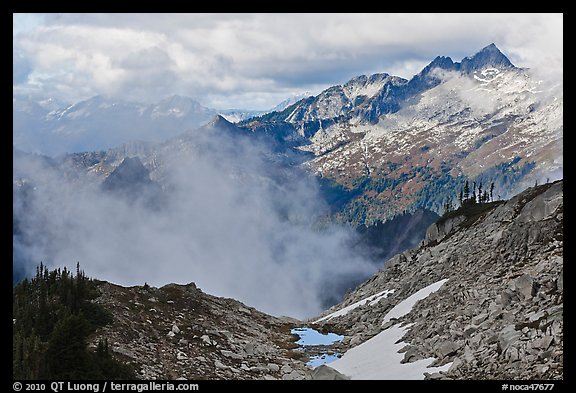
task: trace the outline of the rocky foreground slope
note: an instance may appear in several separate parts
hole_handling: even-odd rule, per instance
[[[329,310],[315,322],[326,330],[335,329],[348,332],[342,344],[350,348],[363,346],[364,355],[378,349],[365,347],[377,345],[378,340],[367,340],[387,333],[388,329],[405,328],[406,333],[401,340],[406,344],[400,347],[404,364],[432,357],[431,366],[445,366],[438,373],[431,369],[421,378],[444,379],[563,379],[563,181],[530,188],[511,199],[483,213],[477,211],[466,216],[458,215],[432,225],[418,248],[399,254],[387,261],[384,268],[347,296],[343,302]],[[434,282],[439,288],[403,312],[395,306]],[[348,370],[362,378],[363,373],[343,361],[349,356],[346,352],[342,358],[330,365],[344,373]],[[365,364],[376,370],[379,364]]]
[[[114,314],[114,323],[103,328],[92,338],[92,346],[96,346],[100,338],[106,338],[115,356],[133,367],[141,379],[304,379],[308,369],[300,359],[303,354],[290,350],[295,347],[290,329],[296,321],[289,318],[276,318],[260,312],[237,301],[205,294],[192,283],[185,285],[169,284],[158,289],[147,285],[127,288],[102,281],[99,287],[101,295],[96,301]]]

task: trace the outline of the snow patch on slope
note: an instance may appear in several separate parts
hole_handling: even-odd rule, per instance
[[[365,96],[371,98],[380,92],[384,85],[387,80],[380,80],[373,83],[359,84],[355,84],[345,85],[343,88],[344,93],[350,101],[354,101],[357,97],[361,96]]]
[[[385,290],[380,292],[361,300],[356,302],[341,309],[323,317],[313,322],[318,323],[322,321],[327,320],[345,315],[349,312],[358,307],[366,304],[367,302],[371,306],[377,303],[382,299],[385,298],[394,292],[394,290]]]
[[[448,370],[452,363],[446,364],[440,367],[427,367],[436,359],[432,358],[423,359],[410,363],[399,363],[404,359],[404,354],[398,352],[405,344],[399,341],[406,333],[411,326],[393,325],[365,342],[347,351],[341,358],[330,364],[331,367],[353,379],[396,379],[405,380],[424,379],[424,372],[431,373]],[[384,322],[397,318],[409,313],[418,300],[423,299],[440,288],[448,279],[443,279],[424,288],[407,298],[392,309],[384,318]]]
[[[424,288],[418,291],[407,298],[394,307],[387,313],[382,322],[382,325],[393,319],[397,319],[409,313],[417,301],[425,298],[432,293],[437,291],[448,279],[443,279]]]

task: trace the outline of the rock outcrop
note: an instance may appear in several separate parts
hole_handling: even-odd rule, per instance
[[[472,220],[462,216],[431,226],[421,246],[391,258],[379,272],[348,295],[342,303],[327,311],[324,315],[386,290],[394,292],[374,304],[368,302],[340,316],[319,321],[320,328],[348,332],[342,344],[353,348],[393,325],[410,326],[402,340],[406,343],[403,363],[426,358],[436,358],[431,366],[451,365],[447,371],[424,374],[422,378],[441,379],[563,379],[563,181],[530,188],[504,203],[496,204]],[[416,303],[409,313],[382,325],[385,316],[394,306],[424,287],[444,279],[448,279],[440,289]]]
[[[114,322],[99,330],[91,340],[91,345],[95,348],[101,337],[107,339],[111,350],[118,358],[132,365],[139,377],[145,379],[305,379],[309,370],[301,359],[303,354],[290,350],[296,347],[290,331],[296,320],[272,317],[234,300],[205,294],[192,283],[185,285],[170,284],[158,289],[147,285],[127,288],[104,282],[99,287],[101,294],[97,301],[113,314]]]

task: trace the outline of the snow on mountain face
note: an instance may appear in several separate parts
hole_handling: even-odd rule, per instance
[[[459,67],[461,71],[468,73],[480,70],[486,67],[495,67],[500,69],[515,68],[506,56],[498,49],[494,43],[492,43],[471,57],[467,57],[462,60]]]
[[[14,145],[24,150],[52,155],[70,152],[102,150],[135,140],[158,142],[179,134],[189,129],[193,129],[210,120],[216,114],[213,110],[204,107],[189,97],[173,96],[149,105],[118,100],[102,96],[96,96],[90,99],[55,109],[56,102],[33,103],[29,102],[14,102],[13,113],[15,120],[13,129]]]
[[[390,162],[399,166],[397,174],[426,166],[432,169],[451,171],[469,178],[479,177],[486,171],[498,165],[511,162],[517,157],[524,158],[520,165],[535,161],[534,173],[540,172],[541,181],[550,173],[562,169],[562,141],[562,119],[563,107],[561,99],[546,101],[528,75],[518,71],[499,71],[494,68],[472,75],[477,78],[459,74],[447,76],[443,83],[421,94],[415,103],[405,106],[396,113],[383,117],[377,125],[367,126],[334,127],[334,131],[321,133],[323,140],[312,138],[312,150],[318,156],[309,163],[317,174],[346,182],[345,176],[358,178],[376,173],[380,176],[390,176],[393,171],[386,167]],[[339,148],[331,151],[335,138],[343,145]],[[404,188],[404,193],[412,191]]]
[[[304,92],[304,93],[294,95],[282,101],[273,108],[267,112],[277,112],[281,111],[294,104],[301,100],[311,96],[313,95],[308,92]]]
[[[225,118],[228,122],[236,123],[250,119],[259,116],[274,112],[278,112],[282,111],[290,106],[307,97],[312,95],[306,92],[307,93],[297,94],[292,96],[282,101],[271,109],[267,110],[262,110],[230,109],[222,110],[218,111],[221,116]]]
[[[296,124],[304,122],[309,122],[326,120],[348,115],[353,110],[365,106],[387,87],[402,84],[405,80],[385,74],[376,74],[369,77],[362,75],[354,78],[342,86],[338,85],[330,88],[320,94],[308,105],[304,103],[298,106],[285,120],[290,123]]]
[[[362,96],[370,98],[378,94],[386,82],[389,78],[389,74],[375,74],[369,77],[364,75],[354,78],[348,82],[342,87],[345,94],[350,101],[354,101],[357,97]]]
[[[263,118],[242,124],[257,134],[261,128],[269,133],[276,127],[279,135],[296,135],[304,140],[296,148],[316,155],[304,165],[319,176],[330,179],[349,190],[354,190],[360,195],[348,205],[340,220],[367,224],[394,216],[405,210],[422,207],[440,211],[444,198],[453,197],[466,178],[496,182],[499,196],[506,197],[535,182],[562,178],[563,104],[561,88],[554,90],[535,78],[530,71],[516,67],[492,44],[458,63],[447,57],[439,56],[409,81],[383,74],[358,77],[341,86],[330,87],[316,97],[299,103],[272,119]]]
[[[280,112],[292,105],[305,98],[312,96],[307,92],[301,94],[297,94],[285,99],[273,108],[268,110],[263,111],[259,111],[246,109],[223,109],[218,111],[218,114],[227,120],[232,123],[236,123],[250,119],[254,117],[265,115],[265,114],[275,112]]]
[[[266,113],[265,111],[254,111],[239,109],[229,109],[225,110],[221,110],[217,112],[228,121],[234,123],[240,122],[253,117],[262,115]]]

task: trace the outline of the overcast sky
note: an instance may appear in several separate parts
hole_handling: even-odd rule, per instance
[[[305,92],[315,94],[332,85],[341,84],[357,75],[384,72],[409,79],[438,55],[449,56],[456,62],[493,42],[516,66],[540,69],[548,77],[561,78],[563,64],[563,15],[541,13],[523,14],[352,14],[13,14],[13,93],[39,99],[51,97],[72,103],[99,94],[152,103],[172,94],[189,96],[212,108],[269,109],[287,97]]]

